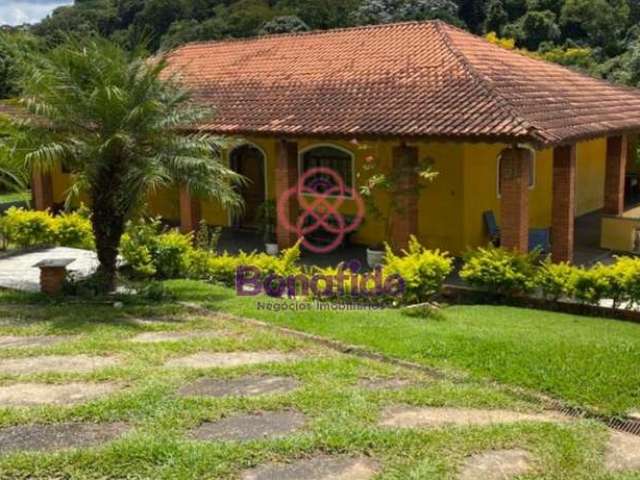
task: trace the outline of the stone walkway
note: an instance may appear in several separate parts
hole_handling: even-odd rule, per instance
[[[448,408],[420,407],[404,406],[400,405],[385,408],[381,415],[380,425],[384,427],[409,428],[436,427],[450,425],[471,426],[476,425],[480,426],[497,424],[529,421],[542,422],[560,422],[569,421],[570,418],[555,412],[535,413],[528,413],[497,409],[486,410],[480,409]]]
[[[314,432],[314,413],[295,399],[298,392],[304,398],[312,381],[296,370],[288,371],[286,363],[324,357],[323,350],[310,350],[305,346],[292,353],[266,347],[261,351],[199,351],[186,355],[169,354],[164,364],[175,375],[183,368],[188,375],[170,391],[171,401],[188,403],[210,402],[211,405],[238,402],[239,408],[221,413],[212,413],[208,406],[179,433],[184,439],[202,447],[202,442],[254,442],[285,441]],[[379,416],[367,428],[391,437],[403,429],[483,427],[515,422],[542,422],[565,423],[578,421],[555,412],[520,411],[503,409],[459,408],[408,405],[389,397],[393,403],[371,404]],[[369,480],[386,471],[382,458],[372,458],[363,453],[325,453],[309,450],[289,458],[283,457],[267,457],[260,463],[235,474],[243,480]],[[119,439],[134,427],[124,422],[92,423],[83,421],[17,425],[0,428],[0,455],[21,451],[50,451],[98,446]],[[107,398],[116,392],[131,388],[130,383],[70,380],[65,383],[42,383],[35,381],[4,380],[0,385],[0,408],[27,408],[40,406],[65,407]],[[543,473],[541,460],[531,451],[515,446],[511,448],[471,452],[461,460],[450,476],[459,480],[509,480],[525,475]],[[88,373],[125,364],[125,355],[41,355],[0,359],[0,374],[17,375],[40,373]],[[399,369],[399,375],[369,373],[353,381],[354,387],[379,395],[390,392],[397,396],[413,393],[408,390],[426,387],[435,381]],[[640,471],[640,437],[611,431],[603,461],[603,468],[610,472]],[[134,350],[162,348],[157,342],[188,342],[194,339],[223,337],[211,331],[156,331],[142,333],[126,341],[138,343]],[[62,341],[82,337],[24,336],[0,336],[0,348],[43,347]],[[274,364],[270,367],[277,373],[245,371],[201,372],[187,369],[232,368]],[[177,347],[173,344],[164,346],[170,353]],[[249,403],[259,397],[259,406]]]
[[[86,373],[116,365],[120,361],[115,357],[106,356],[70,355],[51,355],[47,356],[39,356],[20,358],[9,358],[0,360],[0,373],[7,374],[17,375],[37,373],[48,373],[52,372],[59,373]]]
[[[23,425],[0,429],[0,453],[5,453],[17,451],[53,451],[71,448],[90,447],[113,440],[126,432],[129,428],[126,424],[118,422],[116,423],[65,423],[46,425]]]
[[[499,450],[486,452],[474,455],[468,458],[465,462],[458,476],[458,480],[508,480],[516,476],[528,473],[531,469],[531,455],[526,451],[519,449],[511,450]]]
[[[0,258],[0,287],[32,292],[40,291],[39,281],[40,277],[40,270],[32,266],[43,260],[69,258],[76,259],[66,268],[70,273],[78,277],[85,277],[96,271],[98,262],[95,252],[86,250],[64,247],[54,247],[7,256]]]
[[[96,383],[72,382],[63,384],[25,383],[17,383],[8,385],[0,386],[0,406],[23,406],[46,405],[69,405],[89,401],[111,393],[119,389],[118,385],[112,382]]]
[[[215,422],[206,422],[190,432],[191,437],[199,440],[220,441],[245,441],[283,438],[301,429],[306,424],[306,417],[298,411],[286,410],[287,411],[264,412],[236,415],[224,418]]]
[[[368,480],[374,477],[378,472],[379,468],[376,462],[366,457],[358,458],[340,457],[321,456],[302,460],[287,464],[268,464],[244,472],[241,477],[242,480],[340,480]]]
[[[182,396],[203,396],[214,397],[237,396],[257,396],[271,394],[282,394],[291,392],[300,386],[300,382],[294,378],[288,377],[260,376],[247,376],[243,377],[230,379],[214,379],[204,378],[183,387],[178,390],[178,394]]]

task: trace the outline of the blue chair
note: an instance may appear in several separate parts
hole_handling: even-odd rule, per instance
[[[537,249],[543,253],[549,252],[551,249],[550,234],[550,229],[529,229],[529,252]],[[483,214],[483,218],[491,243],[496,246],[500,246],[500,229],[496,221],[493,211],[485,211]]]

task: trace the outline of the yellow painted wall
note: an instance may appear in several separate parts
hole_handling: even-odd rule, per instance
[[[615,251],[626,252],[630,252],[634,251],[634,241],[635,231],[640,229],[640,219],[636,218],[631,218],[611,216],[605,216],[602,218],[601,239],[601,247]]]
[[[59,166],[56,166],[52,173],[53,195],[53,199],[54,203],[58,204],[66,202],[67,192],[71,184],[70,176],[68,174],[64,174]]]
[[[161,188],[156,191],[151,193],[147,201],[146,209],[148,213],[154,216],[160,216],[175,223],[179,223],[180,219],[179,196],[177,188]]]
[[[576,215],[579,216],[602,208],[604,204],[604,176],[606,160],[606,139],[598,139],[593,141],[578,143],[577,147],[576,164]]]

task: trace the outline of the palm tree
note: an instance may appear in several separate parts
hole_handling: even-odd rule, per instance
[[[70,38],[64,44],[45,54],[31,53],[21,61],[21,103],[32,116],[32,121],[21,125],[21,134],[27,129],[32,144],[23,157],[29,168],[46,171],[60,164],[72,173],[73,183],[68,193],[70,199],[84,192],[89,202],[99,265],[98,273],[106,291],[115,287],[117,253],[126,222],[140,210],[150,192],[161,187],[182,185],[197,197],[214,198],[232,210],[241,207],[242,201],[233,187],[243,179],[220,162],[224,140],[196,130],[197,125],[211,116],[212,112],[193,103],[190,94],[166,71],[167,63],[164,57],[145,59],[141,50],[129,52],[103,38],[79,39]]]
[[[29,188],[29,172],[24,163],[17,152],[20,144],[25,140],[20,134],[20,130],[15,127],[13,122],[7,117],[0,114],[0,191],[17,192],[23,192]]]

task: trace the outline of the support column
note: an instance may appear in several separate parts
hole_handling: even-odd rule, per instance
[[[186,233],[195,232],[198,228],[201,216],[200,209],[200,203],[199,199],[193,198],[191,194],[186,186],[181,186],[179,192],[180,220],[180,229],[182,233]]]
[[[283,201],[285,205],[284,211],[285,219],[277,218],[276,233],[277,242],[280,249],[289,248],[295,244],[298,239],[296,233],[289,230],[283,224],[285,220],[291,225],[296,225],[299,214],[299,207],[297,195],[288,195],[287,192],[292,188],[297,186],[298,180],[298,146],[296,142],[291,142],[283,139],[278,142],[278,152],[277,156],[275,188],[276,202]]]
[[[51,173],[50,172],[34,171],[32,173],[32,181],[31,183],[33,207],[37,210],[45,210],[53,208],[53,185]]]
[[[572,262],[574,250],[575,197],[576,159],[576,149],[574,145],[556,147],[553,152],[553,182],[551,243],[552,247],[552,260],[557,263],[564,262]]]
[[[411,235],[417,235],[418,231],[418,177],[416,169],[418,165],[418,148],[402,145],[393,148],[393,169],[402,175],[399,184],[399,195],[389,200],[397,203],[397,209],[395,216],[392,220],[392,228],[390,241],[392,246],[395,251],[399,251],[407,248],[409,241]]]
[[[604,213],[611,215],[621,215],[624,210],[624,198],[625,194],[624,189],[626,165],[627,153],[627,141],[626,136],[615,136],[607,138],[604,196]]]
[[[500,163],[501,200],[501,244],[504,248],[524,253],[528,252],[528,233],[529,217],[528,200],[529,170],[530,166],[529,157],[530,153],[527,149],[515,148],[507,148],[502,153]]]

